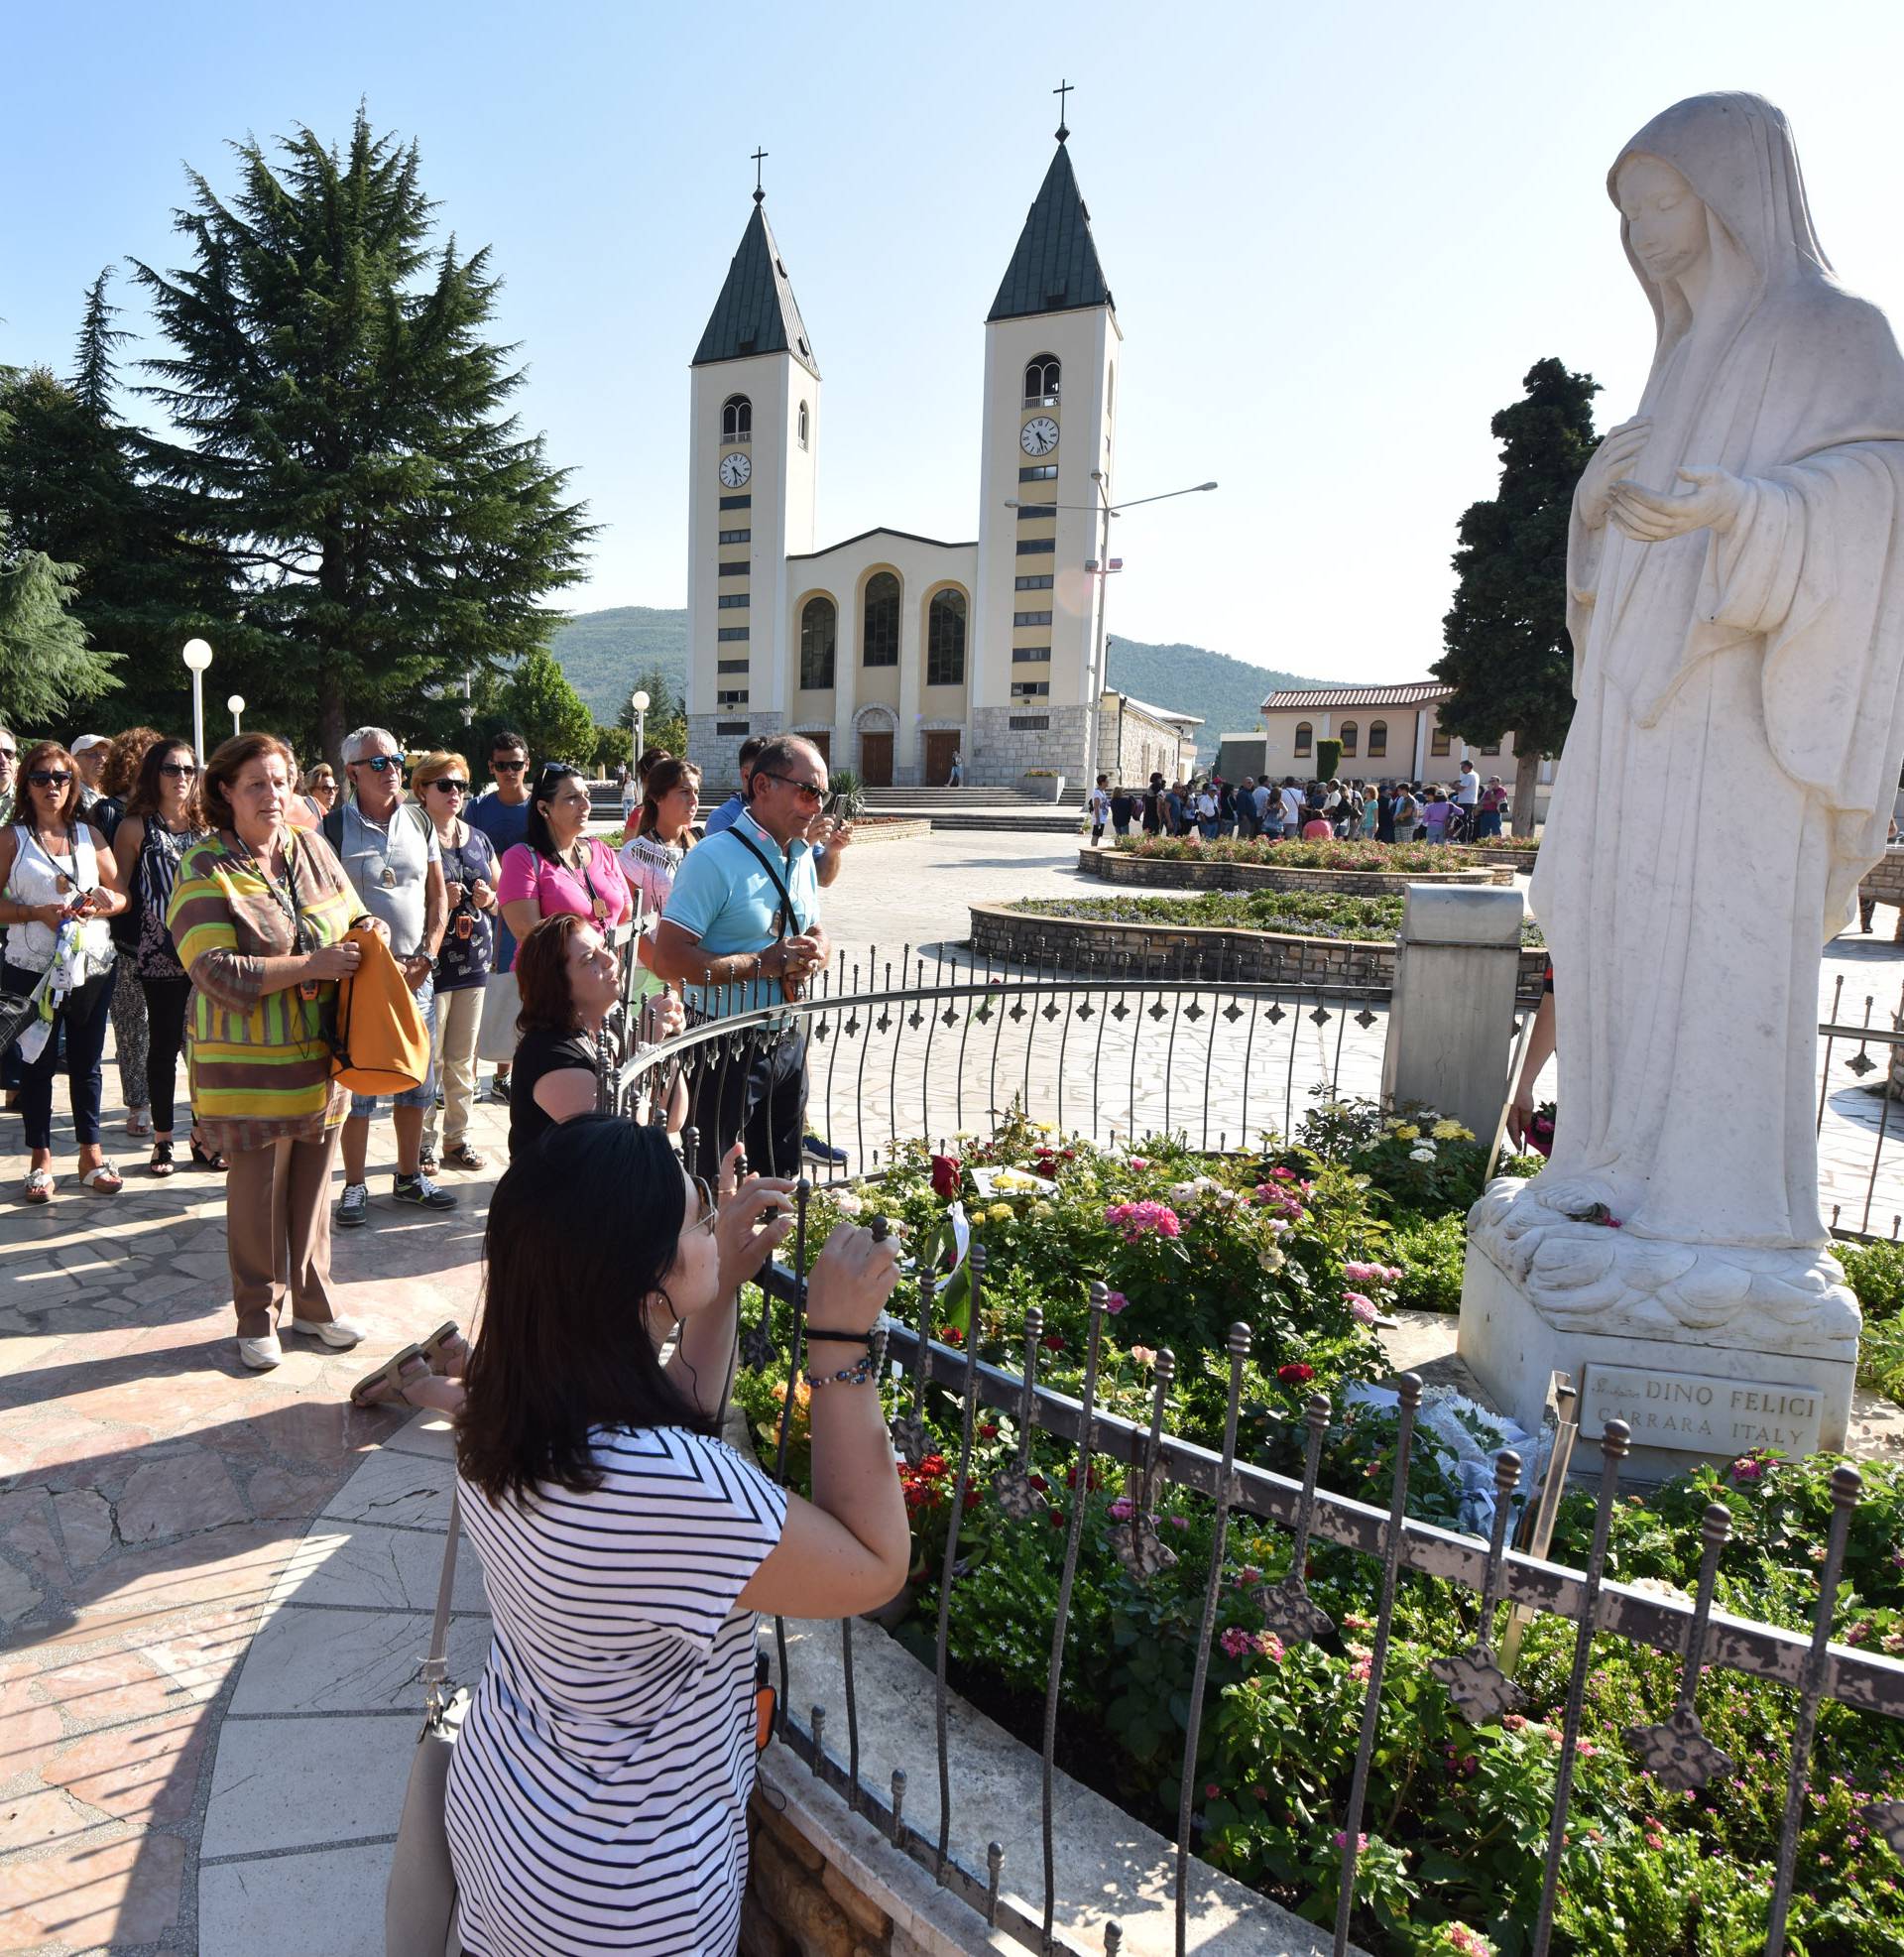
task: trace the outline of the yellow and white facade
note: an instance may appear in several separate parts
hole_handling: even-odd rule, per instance
[[[691,367],[688,714],[691,749],[712,782],[732,781],[738,745],[752,734],[793,730],[816,740],[834,766],[856,768],[871,786],[942,785],[956,752],[969,785],[1011,784],[1034,767],[1081,781],[1096,751],[1101,696],[1102,508],[1111,500],[1122,337],[1062,133],[988,318],[981,428],[981,505],[976,541],[943,541],[885,526],[816,550],[821,375],[760,196]]]

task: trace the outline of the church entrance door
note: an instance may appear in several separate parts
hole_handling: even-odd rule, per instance
[[[892,786],[893,738],[892,732],[866,730],[860,734],[861,772],[864,786],[870,788],[885,788]]]
[[[949,782],[952,758],[960,749],[962,737],[958,730],[929,730],[924,733],[924,782],[926,786],[946,786]]]
[[[830,731],[819,731],[799,736],[817,750],[822,761],[827,763],[830,769],[831,762],[830,751]]]

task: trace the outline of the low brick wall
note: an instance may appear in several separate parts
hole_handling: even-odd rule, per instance
[[[750,1807],[750,1866],[739,1946],[741,1957],[899,1957],[907,1947],[917,1948],[909,1936],[895,1946],[892,1917],[858,1890],[844,1871],[775,1808],[765,1792],[757,1791]]]
[[[1451,852],[1469,861],[1505,867],[1510,870],[1529,874],[1534,867],[1539,851],[1503,848],[1485,844],[1450,844]]]
[[[853,820],[854,843],[907,839],[928,835],[933,827],[929,818],[892,817],[863,815]]]
[[[1396,948],[1394,941],[1356,941],[1208,926],[1175,926],[1154,922],[1127,924],[1015,912],[1003,907],[970,905],[971,949],[975,956],[1109,978],[1128,968],[1135,974],[1177,977],[1201,975],[1212,981],[1325,985],[1389,992],[1393,989]],[[1538,1004],[1547,955],[1541,948],[1522,948],[1517,998],[1524,1004]]]
[[[1086,847],[1080,849],[1079,872],[1114,885],[1172,889],[1308,891],[1358,896],[1402,896],[1413,883],[1467,885],[1511,884],[1512,871],[1480,864],[1442,872],[1408,874],[1315,869],[1217,860],[1150,858],[1124,851]]]

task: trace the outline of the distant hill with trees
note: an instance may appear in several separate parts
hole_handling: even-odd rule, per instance
[[[1111,684],[1147,703],[1202,717],[1200,750],[1213,756],[1220,733],[1255,728],[1261,701],[1276,688],[1333,683],[1255,665],[1196,646],[1148,644],[1112,636],[1108,644]],[[614,725],[641,673],[659,670],[678,692],[684,688],[687,653],[685,609],[626,606],[579,614],[554,630],[549,646],[598,722]]]

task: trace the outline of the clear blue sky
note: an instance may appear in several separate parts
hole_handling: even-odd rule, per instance
[[[722,7],[338,0],[313,12],[199,0],[0,8],[9,76],[0,168],[0,361],[68,363],[82,287],[101,266],[131,255],[179,264],[170,220],[188,163],[229,188],[228,139],[306,124],[340,141],[361,95],[377,127],[416,138],[443,226],[491,247],[506,281],[500,332],[522,342],[532,379],[520,403],[605,528],[571,607],[683,601],[687,362],[748,215],[754,147],[766,147],[769,206],[826,380],[821,542],[884,523],[947,538],[975,535],[983,318],[1050,151],[1056,81],[1071,78],[1072,151],[1126,336],[1118,489],[1132,498],[1216,476],[1220,491],[1126,518],[1111,628],[1339,679],[1417,677],[1438,650],[1456,519],[1495,478],[1488,422],[1535,358],[1553,353],[1604,381],[1603,425],[1630,414],[1649,349],[1650,315],[1622,261],[1603,177],[1619,144],[1656,109],[1704,87],[1756,87],[1793,117],[1823,240],[1846,284],[1899,313],[1904,305],[1904,150],[1896,136],[1904,9],[1875,5],[1662,7],[1151,5]]]

